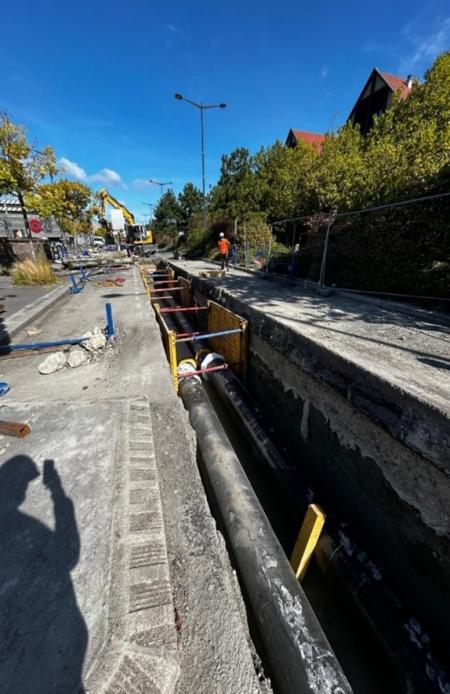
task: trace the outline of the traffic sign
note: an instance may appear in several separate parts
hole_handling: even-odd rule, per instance
[[[30,228],[33,233],[40,233],[42,230],[42,223],[40,220],[36,219],[32,219],[30,222]]]

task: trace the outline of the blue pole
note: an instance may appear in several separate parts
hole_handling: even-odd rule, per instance
[[[224,336],[238,333],[242,332],[241,327],[236,329],[231,329],[223,331],[211,333],[207,333],[202,335],[198,335],[185,338],[176,339],[176,342],[180,342],[197,341],[208,339],[214,337]]]
[[[0,351],[5,352],[25,350],[36,350],[59,346],[80,344],[80,343],[89,339],[89,337],[81,337],[79,338],[70,338],[58,341],[39,342],[35,343],[23,344],[8,344],[0,346]]]
[[[69,288],[69,292],[73,294],[79,293],[82,289],[82,286],[78,286],[75,278],[73,274],[70,274],[70,278],[72,283],[72,287]]]
[[[107,327],[108,339],[114,338],[115,334],[115,328],[113,320],[112,311],[112,307],[111,303],[106,303],[105,305],[106,313]]]

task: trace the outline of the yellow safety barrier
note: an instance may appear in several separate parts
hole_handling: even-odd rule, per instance
[[[310,560],[321,534],[324,524],[326,516],[320,507],[314,504],[310,504],[308,508],[291,556],[290,563],[296,574],[297,578],[301,581],[305,574]]]

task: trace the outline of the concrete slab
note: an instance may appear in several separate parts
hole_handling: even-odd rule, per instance
[[[192,679],[200,684],[194,691],[260,692],[260,688],[240,595],[221,540],[210,514],[195,462],[195,446],[182,405],[173,390],[159,335],[137,269],[119,273],[128,278],[121,288],[88,287],[36,321],[44,340],[74,337],[105,323],[104,302],[111,302],[119,336],[114,346],[85,366],[44,376],[37,372],[42,355],[2,358],[0,370],[13,389],[0,401],[0,419],[28,421],[32,432],[26,439],[0,438],[0,497],[0,677],[2,691],[23,694],[54,692],[189,692]]]

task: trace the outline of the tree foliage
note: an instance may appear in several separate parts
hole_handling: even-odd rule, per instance
[[[203,198],[202,192],[189,181],[178,196],[178,210],[179,230],[188,235],[193,231],[195,227],[200,226],[202,222]]]
[[[12,122],[8,115],[4,114],[0,116],[0,193],[11,193],[16,195],[22,208],[26,229],[31,237],[27,209],[32,210],[44,218],[55,218],[62,230],[73,235],[91,232],[92,217],[100,212],[98,202],[88,186],[79,182],[64,180],[53,181],[53,177],[58,173],[55,156],[52,148],[48,146],[38,150],[36,145],[29,142],[25,128]],[[50,177],[51,182],[41,183],[46,177]]]
[[[52,148],[48,146],[39,151],[34,144],[28,142],[26,128],[13,123],[5,112],[0,117],[0,192],[21,195],[34,190],[40,181],[47,175],[55,175],[57,171],[55,155]]]
[[[31,234],[24,197],[27,193],[31,193],[35,191],[40,181],[47,176],[52,176],[57,173],[56,160],[53,150],[50,146],[46,146],[42,150],[38,150],[35,144],[30,143],[27,138],[26,130],[23,126],[15,125],[5,112],[0,117],[0,193],[11,193],[16,195],[22,210],[26,230],[31,239]],[[34,254],[32,243],[30,251]]]
[[[210,194],[210,211],[214,219],[225,218],[242,220],[247,218],[250,213],[258,211],[259,205],[258,185],[259,181],[255,175],[254,166],[254,160],[246,148],[237,148],[228,155],[223,154],[219,181]]]
[[[375,118],[374,126],[367,137],[362,137],[358,126],[347,123],[335,131],[328,133],[320,151],[300,141],[295,148],[288,148],[279,142],[252,155],[243,147],[223,156],[220,177],[210,196],[210,206],[213,217],[245,220],[254,213],[262,213],[268,221],[284,218],[314,214],[323,211],[344,211],[393,201],[415,195],[422,195],[449,182],[450,156],[450,53],[441,54],[427,73],[423,85],[416,81],[406,101],[395,95],[392,106],[383,114]]]
[[[154,212],[154,217],[153,228],[158,239],[165,238],[168,240],[176,237],[177,232],[181,217],[180,207],[176,196],[170,188],[162,195]]]
[[[327,135],[320,150],[303,142],[290,149],[279,142],[261,149],[253,155],[246,148],[240,147],[223,156],[219,179],[208,197],[208,219],[215,229],[219,223],[231,229],[237,219],[239,229],[263,229],[263,223],[283,219],[304,218],[303,222],[276,225],[278,238],[289,246],[301,233],[304,272],[313,279],[317,279],[321,261],[327,213],[342,213],[428,195],[437,192],[450,192],[450,51],[439,56],[426,74],[423,83],[415,82],[406,100],[394,94],[392,105],[386,112],[374,118],[374,125],[366,137],[362,136],[358,127],[348,123]],[[427,206],[407,206],[404,210],[353,216],[334,224],[330,244],[329,280],[342,285],[393,290],[447,292],[450,274],[450,227],[444,204],[433,203]]]
[[[82,183],[63,179],[53,183],[38,186],[35,192],[26,196],[26,203],[28,207],[44,218],[53,217],[58,223],[62,230],[74,236],[91,231],[93,216],[99,213],[99,209],[93,196],[92,190],[86,185]]]

